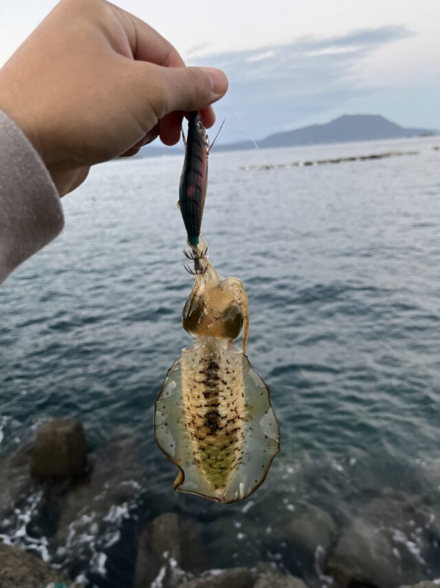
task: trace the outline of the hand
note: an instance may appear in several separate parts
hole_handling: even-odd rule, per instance
[[[61,196],[70,192],[84,181],[92,165],[123,155],[131,155],[158,136],[167,146],[179,142],[182,118],[185,111],[201,110],[205,126],[211,127],[215,120],[211,104],[227,93],[228,81],[223,71],[210,68],[185,67],[184,61],[174,47],[147,24],[104,0],[62,0],[17,51],[0,71],[0,106],[24,132],[41,156]]]

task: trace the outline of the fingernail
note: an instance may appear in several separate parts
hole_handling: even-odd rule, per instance
[[[228,81],[227,77],[224,72],[218,69],[214,68],[202,68],[210,79],[212,87],[212,92],[216,95],[221,95],[225,94],[228,88]]]

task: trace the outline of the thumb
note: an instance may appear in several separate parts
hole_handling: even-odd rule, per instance
[[[191,67],[180,67],[176,68],[166,68],[164,72],[165,92],[165,99],[167,114],[176,111],[193,111],[205,108],[220,99],[227,92],[228,86],[228,80],[223,71],[213,68]]]

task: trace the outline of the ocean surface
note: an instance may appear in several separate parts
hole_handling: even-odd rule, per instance
[[[203,226],[213,263],[223,276],[238,276],[246,286],[250,307],[250,336],[247,353],[254,368],[268,383],[282,432],[282,448],[263,487],[246,502],[223,507],[196,497],[175,494],[171,486],[177,470],[154,445],[153,405],[167,371],[190,339],[181,327],[180,316],[194,279],[184,270],[185,231],[176,203],[183,156],[106,163],[94,169],[85,185],[63,200],[66,222],[64,234],[17,270],[0,288],[0,459],[29,438],[41,423],[53,417],[74,416],[83,421],[89,443],[98,460],[111,462],[103,488],[134,488],[133,493],[111,495],[90,533],[75,532],[89,506],[81,504],[68,521],[68,531],[53,548],[52,526],[39,512],[40,493],[28,498],[12,518],[0,523],[0,535],[7,540],[29,547],[100,588],[129,588],[133,579],[137,541],[143,525],[163,512],[185,513],[208,526],[217,525],[210,545],[217,568],[269,561],[306,578],[321,577],[317,561],[309,570],[276,539],[277,524],[306,502],[325,510],[342,526],[371,498],[387,486],[440,503],[440,487],[432,481],[440,467],[440,168],[439,138],[432,138],[229,153],[211,153],[209,186]],[[381,160],[261,171],[241,169],[247,166],[380,153],[418,150],[418,154]]]

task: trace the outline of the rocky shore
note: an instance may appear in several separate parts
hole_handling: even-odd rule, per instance
[[[374,493],[350,517],[335,516],[320,505],[305,500],[289,501],[280,488],[258,508],[252,500],[236,509],[211,509],[208,516],[198,516],[194,510],[176,507],[159,497],[153,509],[140,509],[142,489],[149,482],[144,479],[136,457],[137,445],[129,431],[118,432],[112,441],[89,453],[83,426],[76,419],[55,419],[41,426],[33,440],[0,461],[0,557],[0,588],[93,587],[152,588],[316,588],[323,586],[338,588],[397,588],[404,586],[431,588],[439,587],[440,565],[440,505],[436,494],[418,498],[395,488],[386,488]],[[132,535],[130,584],[118,580],[118,565],[111,563]],[[440,473],[432,469],[430,480],[434,489],[440,484]],[[131,535],[123,530],[128,523],[134,531]]]
[[[55,570],[42,561],[36,556],[14,547],[0,543],[0,588],[29,588],[53,586],[68,586],[72,588],[80,588],[80,584],[72,584],[68,577],[61,572]]]

